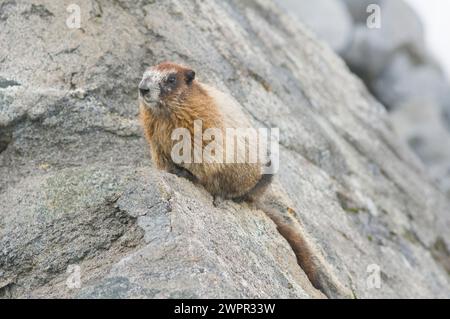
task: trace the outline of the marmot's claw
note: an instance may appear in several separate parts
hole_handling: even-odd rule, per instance
[[[213,200],[213,204],[215,207],[219,207],[224,201],[225,200],[221,197],[216,195],[217,196],[214,196]]]
[[[191,182],[195,182],[196,180],[195,176],[187,170],[183,168],[179,167],[175,167],[172,169],[172,173],[178,176],[178,177],[185,178],[191,181]]]

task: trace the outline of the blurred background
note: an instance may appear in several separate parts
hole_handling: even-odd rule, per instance
[[[448,17],[450,2],[445,0],[315,0],[278,0],[279,4],[292,16],[305,24],[345,60],[351,70],[361,78],[372,93],[388,110],[393,128],[408,144],[426,166],[432,177],[436,180],[443,192],[450,196],[450,87],[448,79],[450,72],[450,42],[447,38],[450,30],[450,21]]]

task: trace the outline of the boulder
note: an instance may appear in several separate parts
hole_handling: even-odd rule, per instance
[[[432,105],[436,106],[438,110],[442,110],[444,105],[448,103],[448,99],[450,88],[445,76],[439,68],[435,65],[427,63],[418,63],[409,55],[402,51],[394,56],[377,79],[373,81],[372,87],[375,94],[388,108],[393,109],[410,101],[421,100],[433,101]],[[434,110],[429,112],[434,114]]]
[[[402,0],[397,1],[381,0],[373,3],[380,5],[380,28],[371,28],[367,27],[366,22],[369,13],[365,13],[366,18],[363,20],[360,18],[354,32],[353,40],[348,49],[342,54],[346,61],[355,72],[368,82],[377,77],[393,55],[399,51],[405,51],[416,59],[422,61],[427,59],[427,54],[425,48],[423,26],[420,19],[412,8]],[[358,12],[357,17],[361,17],[361,10],[362,4],[367,5],[364,1],[355,4],[356,1],[346,0],[351,12]]]
[[[430,174],[438,183],[441,189],[450,197],[450,134],[442,117],[440,105],[436,104],[436,100],[425,95],[421,96],[417,95],[414,99],[407,100],[392,112],[390,121],[391,121],[396,132],[414,151],[420,158],[426,166]]]
[[[317,36],[331,46],[332,49],[341,54],[348,46],[351,41],[353,25],[351,16],[344,4],[340,1],[318,0],[314,1],[302,0],[278,0],[279,5],[284,8],[287,12],[310,28]]]
[[[368,13],[368,8],[371,4],[380,5],[384,1],[382,0],[341,0],[346,6],[351,16],[356,23],[366,24],[367,19],[370,13]]]
[[[418,160],[396,136],[388,123],[386,111],[370,94],[339,57],[269,0],[243,1],[80,1],[81,29],[70,29],[65,22],[71,13],[65,10],[73,1],[9,1],[0,11],[0,78],[0,203],[0,297],[113,298],[239,298],[243,297],[322,298],[324,294],[312,287],[287,243],[267,216],[247,204],[228,201],[217,204],[202,187],[154,168],[137,119],[137,84],[147,66],[166,60],[187,64],[196,70],[198,78],[234,96],[256,126],[280,128],[280,169],[277,178],[292,201],[306,232],[323,252],[325,261],[343,284],[358,298],[401,297],[450,297],[449,268],[450,222],[448,199],[439,191]]]

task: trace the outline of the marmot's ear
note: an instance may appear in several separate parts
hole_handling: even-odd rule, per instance
[[[188,84],[192,83],[192,82],[195,78],[195,71],[191,70],[187,70],[185,74],[186,74],[186,81]]]

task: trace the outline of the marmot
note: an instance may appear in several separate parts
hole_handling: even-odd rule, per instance
[[[266,163],[259,161],[251,163],[217,163],[213,162],[189,163],[175,163],[172,159],[172,150],[176,142],[172,138],[172,132],[178,128],[187,129],[194,142],[190,151],[195,158],[195,152],[201,152],[205,146],[203,141],[195,141],[194,134],[194,121],[201,120],[203,130],[210,128],[218,128],[224,132],[228,128],[252,128],[251,124],[236,101],[231,97],[210,86],[196,80],[194,70],[175,63],[165,62],[146,69],[139,85],[140,117],[146,138],[150,145],[152,158],[157,168],[182,176],[202,185],[214,196],[239,201],[245,200],[262,210],[272,219],[280,233],[288,241],[297,257],[298,262],[314,286],[330,297],[351,297],[349,290],[340,284],[329,269],[320,252],[310,241],[296,217],[295,211],[291,209],[287,198],[283,198],[283,191],[275,191],[282,185],[272,183],[273,175],[263,174],[262,168]],[[254,140],[240,140],[236,143],[254,143]],[[244,157],[249,154],[240,152],[235,157]],[[196,143],[201,145],[196,148]]]

